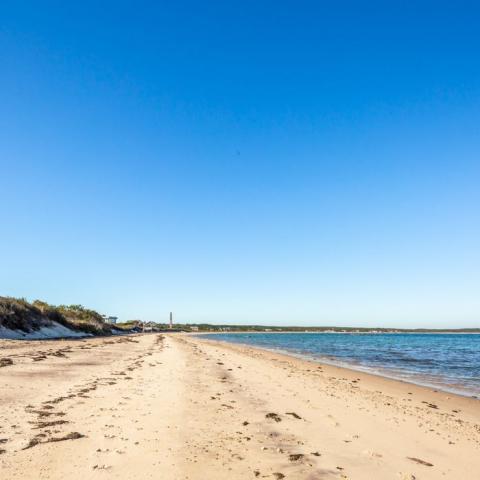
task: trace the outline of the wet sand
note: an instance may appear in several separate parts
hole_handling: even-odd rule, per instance
[[[480,401],[466,398],[376,376],[306,361],[249,347],[227,344],[185,335],[150,335],[79,340],[25,342],[0,340],[0,479],[88,479],[92,478],[145,479],[246,479],[251,478],[286,479],[476,479],[480,470]]]

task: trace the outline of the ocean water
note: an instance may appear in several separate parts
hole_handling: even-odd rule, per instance
[[[255,346],[321,362],[351,368],[436,388],[442,390],[480,398],[480,335],[472,334],[359,334],[327,333],[226,333],[205,336],[218,340]]]

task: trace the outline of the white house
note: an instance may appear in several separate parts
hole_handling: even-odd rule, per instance
[[[103,320],[107,323],[112,324],[116,324],[118,319],[118,317],[112,316],[102,315]]]

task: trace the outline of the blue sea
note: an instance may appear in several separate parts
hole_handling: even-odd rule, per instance
[[[250,345],[293,355],[302,358],[360,370],[468,396],[480,397],[480,335],[474,334],[356,334],[334,333],[226,333],[205,336],[217,340]]]

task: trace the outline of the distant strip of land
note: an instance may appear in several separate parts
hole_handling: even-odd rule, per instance
[[[301,333],[305,332],[318,333],[480,333],[480,328],[433,329],[421,328],[413,329],[391,328],[344,327],[338,326],[279,326],[257,325],[239,325],[225,324],[221,325],[215,324],[176,324],[175,328],[180,331],[189,332],[222,332],[229,333],[242,332],[246,333],[263,332],[293,332]],[[157,324],[158,328],[167,329],[169,325],[163,324]]]
[[[139,320],[132,320],[120,323],[109,321],[117,317],[108,317],[81,305],[51,305],[43,301],[37,300],[30,302],[22,298],[0,297],[0,338],[19,339],[31,340],[36,339],[61,338],[89,336],[100,336],[131,333],[160,332],[172,331],[181,332],[283,332],[356,333],[480,333],[480,328],[432,329],[373,328],[330,326],[284,326],[187,323],[171,325],[166,323],[146,322]]]

